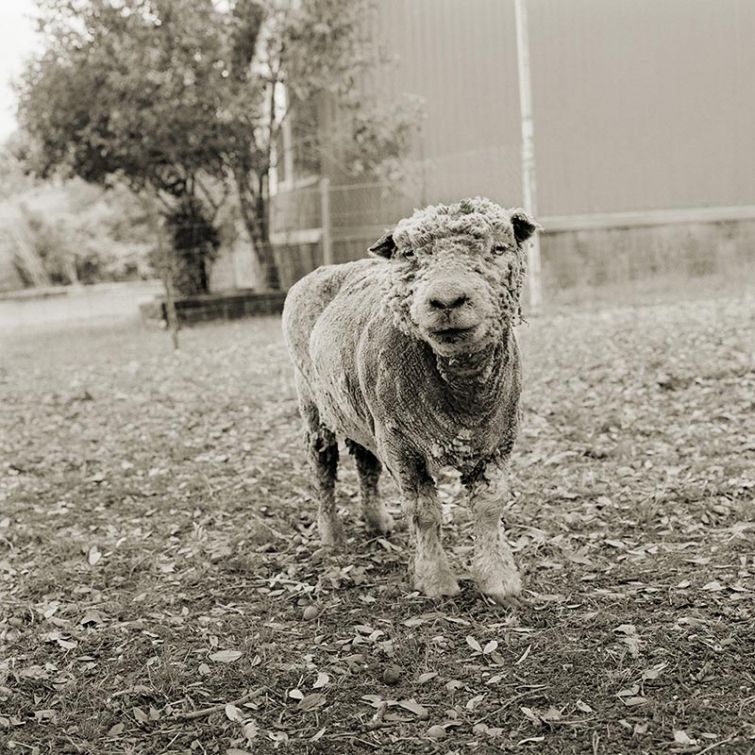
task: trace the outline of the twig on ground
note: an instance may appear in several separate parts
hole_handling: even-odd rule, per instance
[[[179,714],[177,718],[184,720],[191,720],[201,718],[212,714],[216,712],[220,712],[224,711],[227,705],[232,705],[237,706],[250,701],[262,695],[266,691],[267,687],[260,687],[249,692],[245,695],[235,700],[225,703],[218,704],[207,708]]]
[[[363,743],[373,749],[379,749],[380,745],[371,742],[365,739],[356,736],[356,732],[344,732],[336,734],[326,735],[325,734],[324,739],[348,739],[351,741]]]
[[[696,755],[703,755],[703,753],[707,753],[720,746],[728,743],[732,741],[736,738],[736,735],[733,735],[725,739],[715,742],[701,750]]]
[[[487,719],[500,713],[515,702],[524,698],[533,696],[542,697],[543,695],[540,690],[528,690],[514,696],[508,700],[501,706],[497,709],[479,719],[478,723],[483,722]]]

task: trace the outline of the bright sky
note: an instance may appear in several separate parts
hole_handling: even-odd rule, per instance
[[[35,8],[33,0],[0,0],[0,142],[4,141],[16,128],[15,112],[16,106],[15,97],[10,85],[10,80],[20,74],[24,60],[35,50],[36,38],[34,31],[35,27],[33,19]]]

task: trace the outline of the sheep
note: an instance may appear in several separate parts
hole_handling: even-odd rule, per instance
[[[378,495],[378,480],[385,465],[398,485],[413,544],[412,576],[414,588],[433,598],[458,594],[459,587],[441,543],[442,514],[433,477],[443,467],[457,470],[468,495],[474,520],[472,573],[479,589],[500,604],[515,602],[522,583],[500,519],[507,496],[509,462],[519,422],[520,356],[513,328],[521,321],[520,297],[525,270],[525,243],[539,227],[523,210],[506,210],[487,199],[478,197],[416,211],[370,247],[371,257],[344,264],[323,266],[298,281],[288,293],[283,312],[284,337],[293,365],[301,415],[306,427],[308,457],[314,472],[318,504],[318,528],[322,544],[336,548],[344,542],[343,527],[336,513],[335,482],[339,455],[337,437],[342,436],[356,459],[364,521],[375,533],[388,534],[394,524]]]

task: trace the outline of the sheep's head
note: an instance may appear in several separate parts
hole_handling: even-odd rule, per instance
[[[506,210],[484,198],[473,198],[450,205],[430,206],[403,220],[369,249],[373,254],[387,258],[392,267],[385,298],[401,331],[426,341],[438,355],[447,356],[479,352],[520,319],[520,297],[525,269],[524,243],[539,227],[521,210]]]

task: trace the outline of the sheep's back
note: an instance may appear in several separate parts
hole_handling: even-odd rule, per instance
[[[301,279],[288,292],[283,313],[283,331],[290,355],[296,367],[310,380],[313,376],[313,348],[323,359],[323,354],[339,362],[344,351],[353,354],[353,345],[358,341],[362,326],[374,310],[380,296],[381,284],[387,262],[375,259],[365,259],[349,263],[321,267]],[[313,344],[313,333],[317,330],[315,337],[317,344]]]

